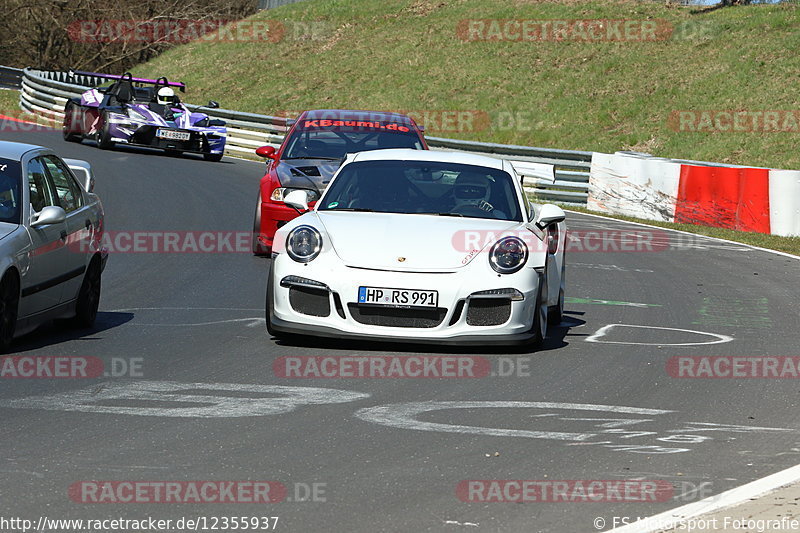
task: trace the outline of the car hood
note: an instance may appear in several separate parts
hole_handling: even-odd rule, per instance
[[[384,270],[405,271],[450,271],[463,267],[480,255],[479,251],[506,232],[520,229],[521,222],[404,214],[315,211],[316,215],[324,228],[336,253],[347,266]]]
[[[278,176],[282,187],[307,188],[316,189],[321,192],[326,188],[332,177],[340,166],[341,161],[323,160],[310,158],[308,159],[303,159],[281,160],[277,168]]]
[[[0,222],[0,241],[6,237],[19,227],[19,225],[11,223],[4,222]]]

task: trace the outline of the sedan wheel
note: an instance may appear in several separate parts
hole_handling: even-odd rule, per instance
[[[84,277],[79,293],[76,305],[76,314],[73,320],[74,326],[80,328],[87,328],[92,327],[96,319],[99,304],[101,289],[101,273],[100,262],[94,259],[90,264]]]
[[[10,345],[14,335],[16,326],[18,310],[19,296],[19,286],[16,277],[12,275],[6,275],[0,283],[0,350],[5,351]]]

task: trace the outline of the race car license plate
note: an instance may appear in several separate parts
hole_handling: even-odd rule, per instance
[[[157,137],[165,139],[177,140],[182,141],[186,141],[190,140],[190,133],[181,131],[158,129],[157,132]]]
[[[438,291],[432,290],[418,290],[378,287],[360,286],[358,292],[358,304],[367,304],[393,306],[401,306],[434,307],[438,307]]]

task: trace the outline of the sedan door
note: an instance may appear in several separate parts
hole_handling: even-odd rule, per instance
[[[44,155],[42,159],[54,186],[56,194],[54,200],[66,211],[66,245],[64,257],[64,263],[60,268],[63,279],[62,286],[61,301],[66,302],[76,298],[83,280],[83,275],[86,269],[93,224],[93,211],[87,204],[82,188],[64,162],[55,155]]]
[[[30,237],[31,244],[23,261],[21,296],[19,307],[20,319],[56,306],[60,303],[62,288],[60,277],[63,273],[63,266],[66,261],[66,249],[65,240],[67,235],[65,222],[35,227],[30,226],[44,207],[58,205],[55,200],[55,188],[50,180],[41,157],[34,157],[26,162],[24,167],[25,177],[24,183],[29,185],[29,213],[23,214],[27,219],[26,228]]]

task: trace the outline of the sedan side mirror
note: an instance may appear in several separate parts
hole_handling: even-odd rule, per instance
[[[284,204],[289,206],[295,209],[299,212],[303,212],[308,211],[308,193],[304,190],[294,190],[286,195],[283,200]]]
[[[263,146],[256,149],[255,152],[258,156],[275,160],[277,159],[276,150],[273,146],[267,146]]]
[[[66,213],[63,208],[56,206],[46,206],[41,211],[35,221],[31,222],[31,227],[38,227],[55,224],[62,223],[66,220]]]
[[[565,212],[559,207],[553,204],[546,204],[541,207],[538,215],[535,220],[535,225],[542,229],[552,224],[564,221],[566,217]]]

